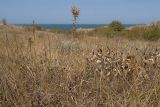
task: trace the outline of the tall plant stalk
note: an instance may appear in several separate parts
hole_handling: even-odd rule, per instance
[[[73,6],[71,9],[71,10],[73,17],[73,30],[74,32],[77,28],[77,20],[80,13],[80,11],[77,7]]]

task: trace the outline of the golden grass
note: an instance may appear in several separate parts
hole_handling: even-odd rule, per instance
[[[98,35],[94,37],[83,35],[77,39],[72,37],[71,35],[59,34],[42,31],[35,31],[35,40],[32,31],[27,31],[23,28],[20,30],[13,29],[0,32],[0,102],[0,106],[5,107],[138,107],[156,107],[160,106],[160,43],[156,42],[139,41],[139,40],[132,41],[122,38],[114,38],[98,37]]]

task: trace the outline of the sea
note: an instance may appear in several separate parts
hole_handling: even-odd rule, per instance
[[[36,24],[38,25],[45,29],[58,29],[68,31],[66,30],[71,30],[73,26],[72,24]],[[103,26],[107,26],[109,24],[77,24],[77,28],[85,28],[83,29],[95,28]],[[134,26],[137,24],[124,24],[125,27],[129,27]],[[33,24],[17,24],[15,25],[24,26],[30,26]]]

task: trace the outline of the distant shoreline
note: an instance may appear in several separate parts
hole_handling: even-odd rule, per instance
[[[67,30],[71,30],[72,28],[72,24],[36,24],[38,25],[45,29],[54,29]],[[98,27],[107,26],[110,24],[79,24],[78,23],[77,28],[86,29],[93,29]],[[124,24],[124,26],[128,28],[129,27],[137,26],[138,25],[143,25],[141,24]],[[33,24],[16,24],[14,25],[23,26],[30,26]]]

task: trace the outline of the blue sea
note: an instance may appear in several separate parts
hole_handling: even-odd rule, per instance
[[[71,30],[72,28],[72,24],[36,24],[38,25],[45,29],[56,29],[67,30]],[[79,24],[78,23],[77,28],[94,28],[104,26],[108,24]],[[125,24],[125,27],[128,27],[135,26],[135,24]],[[33,24],[18,24],[16,25],[25,26],[30,26]]]

